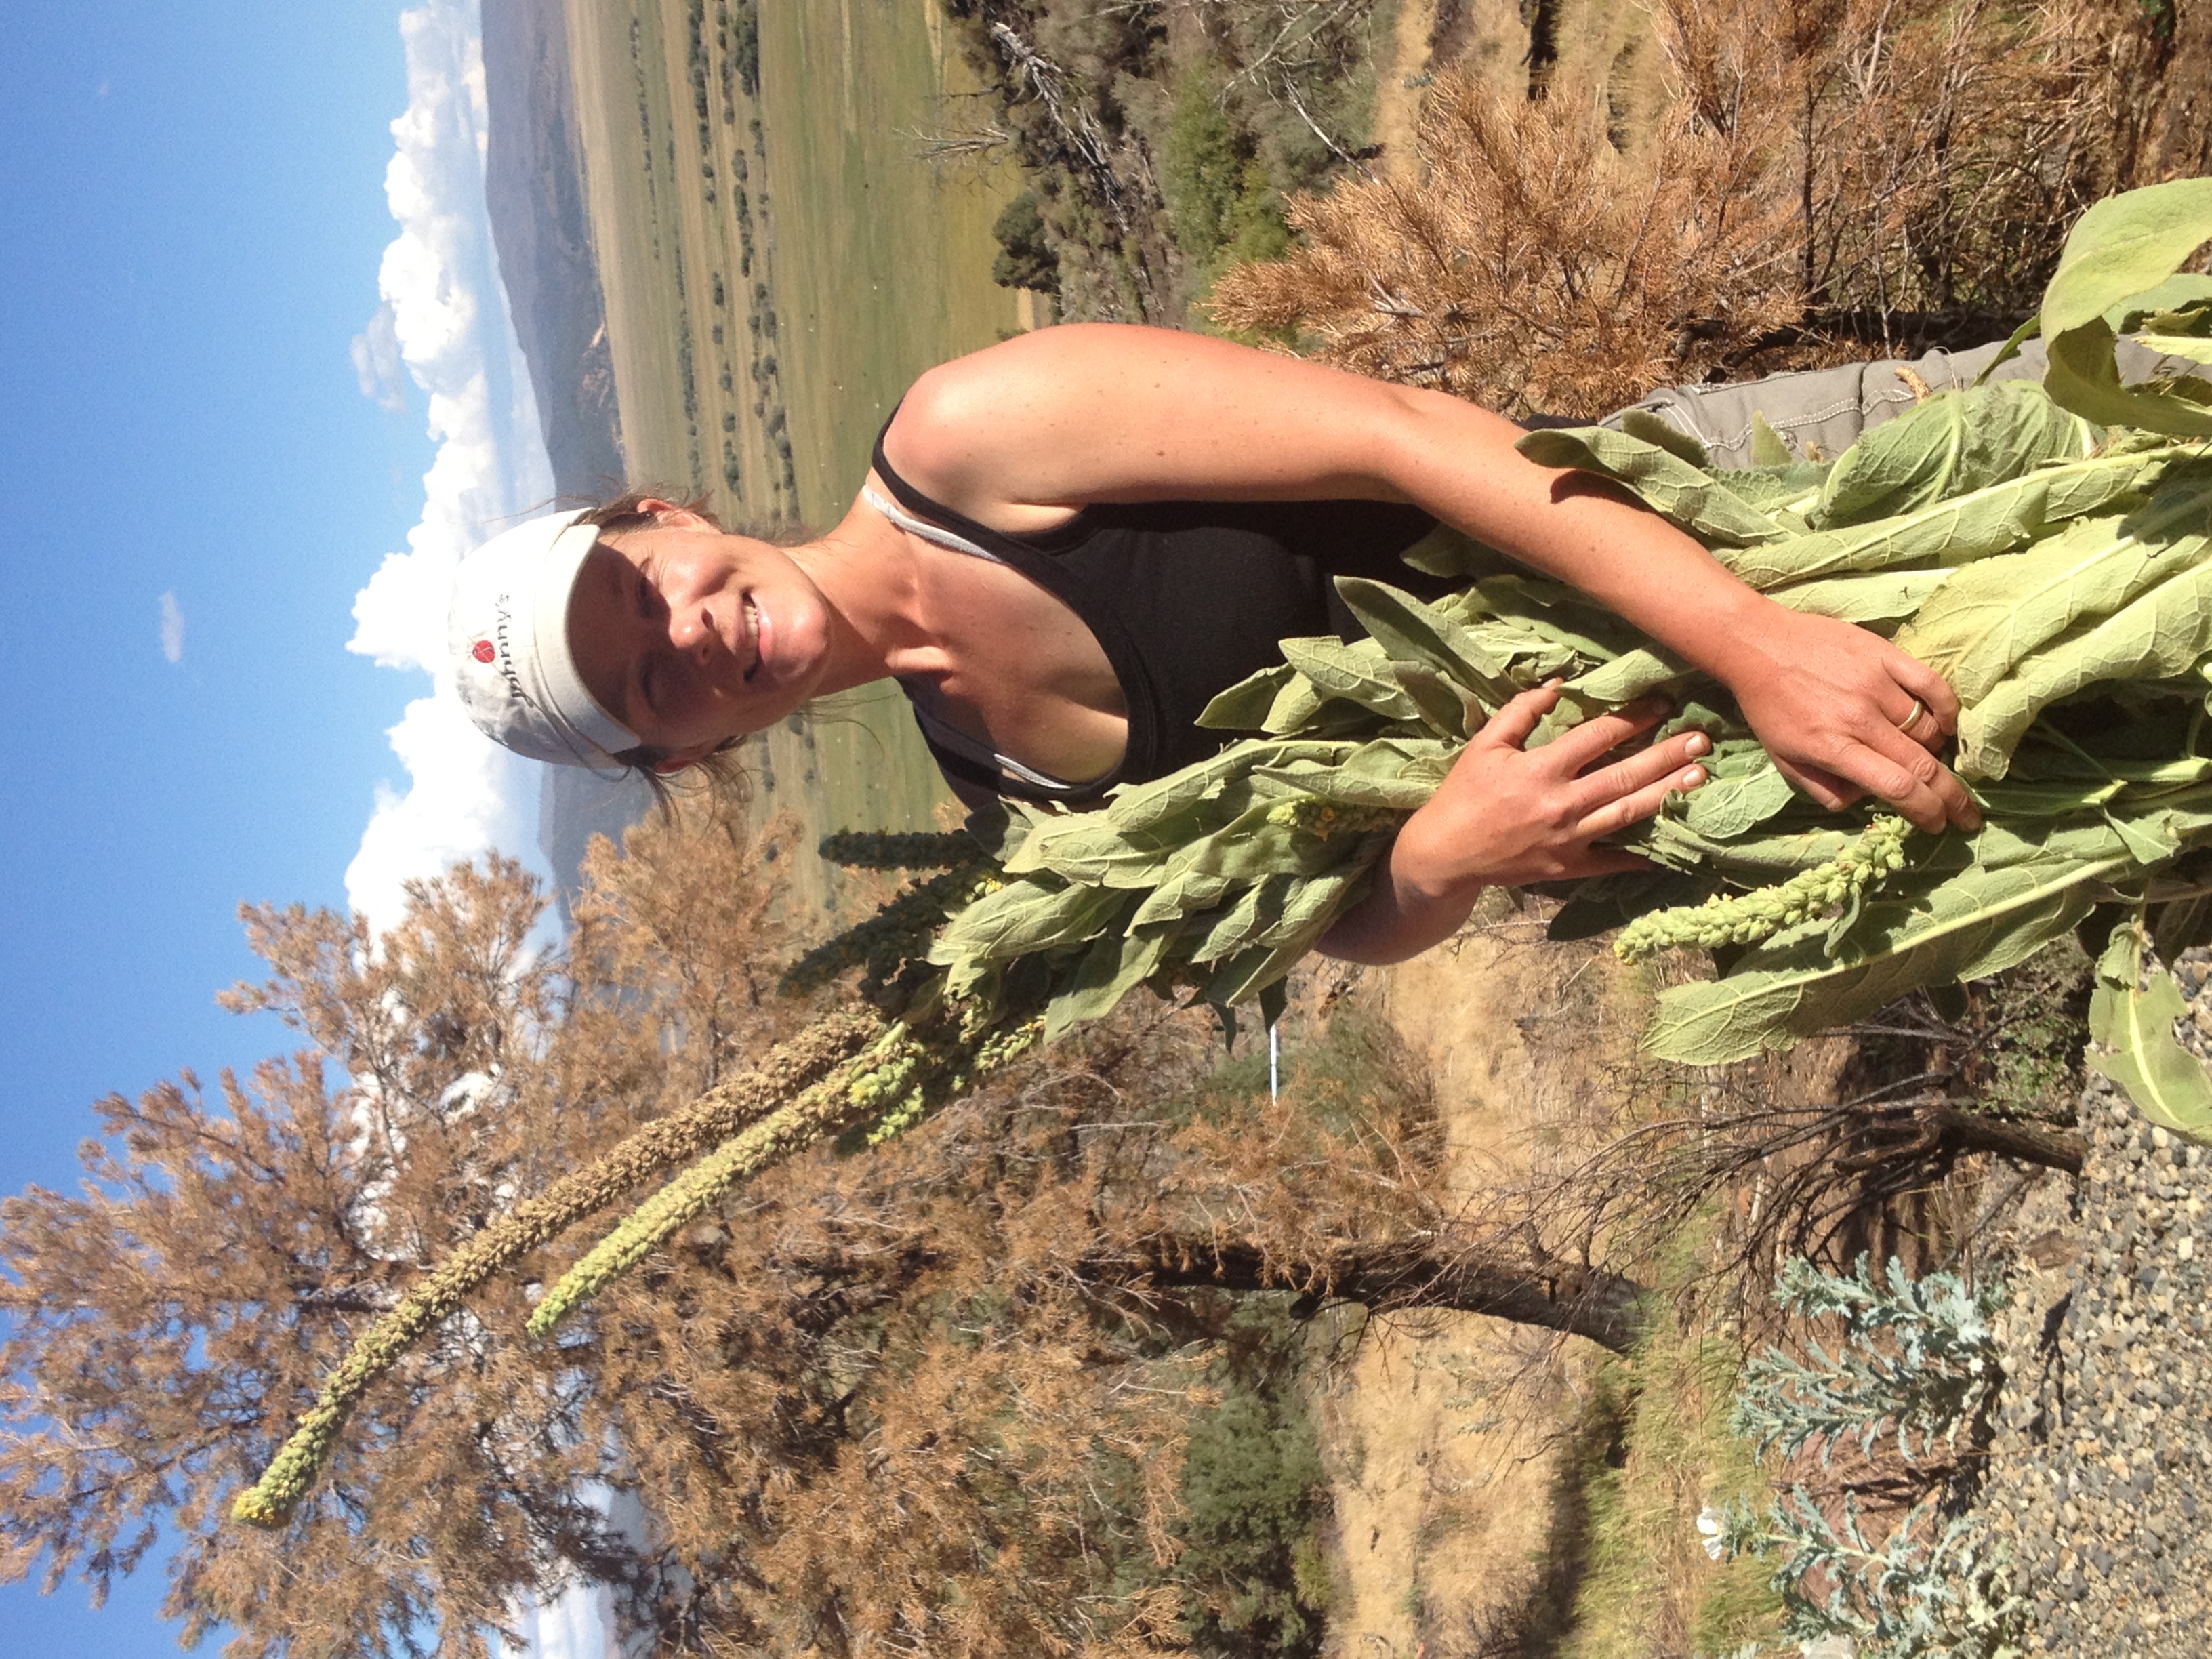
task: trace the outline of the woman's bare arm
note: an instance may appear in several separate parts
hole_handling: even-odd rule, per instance
[[[931,371],[912,390],[887,440],[892,463],[932,495],[982,522],[1013,531],[1040,527],[1089,502],[1175,499],[1372,499],[1413,502],[1466,533],[1585,591],[1680,657],[1726,683],[1784,770],[1824,805],[1840,805],[1862,790],[1877,794],[1926,829],[1978,821],[1971,799],[1923,744],[1899,730],[1917,702],[1936,717],[1919,723],[1931,744],[1954,729],[1957,702],[1940,677],[1867,630],[1786,611],[1739,583],[1688,536],[1588,477],[1536,466],[1513,448],[1522,429],[1466,402],[1193,334],[1116,325],[1070,325],[1036,331]]]

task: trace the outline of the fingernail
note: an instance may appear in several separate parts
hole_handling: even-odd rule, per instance
[[[1692,767],[1681,775],[1680,787],[1686,790],[1696,788],[1706,781],[1707,775],[1704,769]]]
[[[1712,746],[1710,738],[1702,733],[1691,733],[1685,745],[1686,752],[1692,756],[1701,756],[1710,751]]]

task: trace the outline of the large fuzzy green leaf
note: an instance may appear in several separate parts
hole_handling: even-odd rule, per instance
[[[1197,934],[1190,952],[1191,961],[1208,965],[1249,948],[1284,915],[1291,895],[1298,884],[1295,877],[1277,873],[1265,878],[1246,889],[1235,902],[1215,917],[1203,919],[1206,923]]]
[[[2007,382],[1930,398],[1902,417],[1877,427],[1852,446],[1831,471],[1810,519],[1819,528],[1832,528],[1901,514],[2021,476],[2050,463],[2087,458],[2101,434],[2080,417],[2059,408],[2041,386],[2032,382]]]
[[[1969,706],[1986,697],[2008,672],[2028,654],[2088,618],[2108,616],[2202,559],[2211,543],[2204,532],[2212,514],[2212,479],[2200,473],[2172,482],[2145,506],[2130,515],[2081,520],[2025,551],[1989,558],[1959,569],[1898,636],[1899,646],[1942,674]]]
[[[2106,309],[2103,319],[2118,333],[2125,335],[2144,331],[2170,331],[2182,335],[2201,336],[2208,321],[2207,310],[2212,310],[2212,276],[2185,272],[2171,277]]]
[[[1152,977],[1169,954],[1170,941],[1166,936],[1133,934],[1098,939],[1085,955],[1068,988],[1051,1000],[1044,1036],[1048,1042],[1079,1023],[1106,1017],[1127,994]]]
[[[1152,886],[1164,861],[1186,843],[1191,828],[1171,818],[1159,820],[1140,830],[1124,830],[1097,813],[1055,820],[1033,831],[1017,855],[1004,866],[1010,873],[1019,875],[1047,872],[1076,883],[1123,888]]]
[[[1760,591],[1850,572],[1960,563],[2005,551],[2039,537],[2058,523],[2126,503],[2148,492],[2182,450],[2165,447],[2148,452],[2128,450],[2053,465],[1904,514],[1838,529],[1822,531],[1752,548],[1716,550],[1716,556],[1744,581]]]
[[[2139,344],[2166,355],[2212,363],[2212,337],[2193,335],[2188,336],[2143,333],[2134,337]]]
[[[1793,788],[1754,744],[1755,758],[1741,768],[1722,773],[1716,765],[1711,780],[1688,797],[1682,816],[1685,825],[1698,834],[1718,839],[1736,839],[1789,806],[1794,799]]]
[[[2192,274],[2173,276],[2156,289],[2106,314],[2105,321],[2118,333],[2132,336],[2141,346],[2165,355],[2200,362],[2212,362],[2212,276]]]
[[[2108,310],[2159,288],[2212,234],[2212,179],[2191,179],[2133,191],[2098,202],[2082,214],[2069,234],[2040,310],[2045,337],[2058,336],[2094,319],[2101,320]]]
[[[1258,769],[1255,776],[1284,782],[1316,799],[1347,806],[1413,811],[1426,802],[1449,769],[1457,750],[1441,742],[1387,738],[1364,744],[1337,765]]]
[[[1675,656],[1656,648],[1638,648],[1566,683],[1563,693],[1569,701],[1594,708],[1614,708],[1656,690],[1673,686],[1689,678],[1694,671]]]
[[[1194,723],[1206,729],[1249,732],[1261,729],[1279,694],[1300,676],[1285,662],[1260,671],[1216,695]]]
[[[1125,909],[1135,908],[1131,895],[1115,889],[1077,885],[1052,890],[1028,882],[1014,882],[975,902],[948,922],[930,954],[930,961],[945,965],[963,960],[1006,961],[1024,953],[1086,941],[1107,931]]]
[[[2089,1012],[2089,1033],[2094,1047],[2087,1057],[2091,1068],[2112,1079],[2146,1118],[2199,1143],[2212,1144],[2212,1079],[2203,1063],[2184,1048],[2174,1035],[2174,1024],[2187,1012],[2179,985],[2166,973],[2154,970],[2144,982],[2138,927],[2132,921],[2120,927],[2100,963]]]
[[[1543,655],[1547,646],[1563,646],[1577,656],[1599,663],[1642,646],[1644,637],[1630,624],[1561,582],[1520,576],[1491,578],[1472,586],[1458,598],[1463,622],[1488,644],[1475,619],[1515,636],[1515,642],[1500,653],[1510,660],[1527,654]],[[1435,608],[1449,613],[1455,607],[1447,600]]]
[[[1784,466],[1732,469],[1715,473],[1716,481],[1729,492],[1796,534],[1805,528],[1802,515],[1816,503],[1836,461],[1794,461]]]
[[[1128,921],[1133,930],[1169,922],[1211,909],[1224,901],[1231,886],[1226,878],[1206,872],[1187,871],[1165,878],[1148,894]]]
[[[1808,580],[1771,590],[1766,596],[1788,609],[1864,625],[1913,617],[1936,592],[1956,574],[1951,568],[1872,572]]]
[[[1726,1063],[1790,1047],[1807,1036],[1863,1018],[1905,991],[2002,971],[2076,926],[2095,904],[2100,880],[2130,867],[2131,860],[2113,836],[2104,860],[2056,859],[1961,872],[1914,895],[1868,902],[1844,950],[1831,958],[1824,933],[1805,929],[1753,951],[1723,979],[1665,991],[1644,1041],[1661,1057],[1696,1064]]]
[[[2045,384],[2056,401],[2085,417],[2108,426],[2129,426],[2175,436],[2212,436],[2212,382],[2193,376],[2169,383],[2133,387],[2123,384],[2117,368],[2115,332],[2100,317],[2051,341]]]
[[[1710,474],[1715,470],[1710,451],[1700,439],[1675,427],[1656,414],[1639,407],[1624,410],[1620,418],[1620,429],[1628,436],[1662,447],[1692,466]]]
[[[2045,385],[2057,402],[2092,421],[2177,435],[2212,435],[2212,383],[2193,377],[2165,386],[2127,387],[2120,383],[2114,349],[2115,331],[2109,314],[2160,289],[2212,234],[2212,179],[2194,178],[2135,191],[2097,203],[2076,222],[2045,295],[2039,318],[2050,353]]]
[[[1381,844],[1380,838],[1370,838],[1354,860],[1335,872],[1302,883],[1291,892],[1279,918],[1259,936],[1258,943],[1276,946],[1315,938],[1361,896]]]
[[[1392,676],[1390,658],[1372,639],[1349,645],[1334,636],[1285,639],[1279,645],[1286,660],[1323,695],[1353,702],[1389,720],[1412,720],[1419,717],[1419,707]]]
[[[1444,524],[1438,524],[1422,539],[1399,554],[1402,562],[1423,573],[1450,580],[1468,580],[1510,572],[1519,568],[1507,556]]]
[[[1393,657],[1438,672],[1493,709],[1524,689],[1456,620],[1393,586],[1364,578],[1340,576],[1334,580],[1339,594],[1378,645]]]
[[[1718,482],[1715,476],[1656,443],[1597,427],[1530,432],[1517,441],[1516,447],[1540,465],[1595,472],[1625,483],[1656,511],[1709,543],[1735,546],[1779,540],[1787,533],[1785,527]]]
[[[2176,678],[2190,671],[2212,644],[2212,568],[2201,562],[2185,568],[2111,614],[2082,622],[2021,659],[1980,701],[1965,708],[1959,721],[1957,770],[1968,778],[2002,778],[2016,742],[2044,708],[2100,682]]]
[[[1435,736],[1454,741],[1462,741],[1486,721],[1488,714],[1480,701],[1436,671],[1419,665],[1394,665],[1393,674],[1402,690],[1417,708],[1420,722]]]
[[[1156,827],[1217,795],[1226,781],[1256,767],[1304,762],[1332,765],[1352,752],[1357,744],[1319,740],[1270,741],[1249,739],[1226,747],[1218,754],[1153,781],[1116,790],[1103,815],[1108,823],[1131,836]],[[1094,818],[1065,817],[1054,819],[1042,830],[1048,848],[1055,837],[1080,836],[1083,825],[1097,823]],[[1060,867],[1034,861],[1021,867]]]

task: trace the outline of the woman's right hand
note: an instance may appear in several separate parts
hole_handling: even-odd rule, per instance
[[[1332,927],[1320,947],[1332,956],[1372,963],[1398,962],[1456,932],[1484,887],[1598,875],[1645,866],[1634,854],[1595,843],[1655,814],[1670,793],[1700,786],[1707,774],[1694,763],[1712,746],[1705,732],[1688,731],[1616,760],[1606,757],[1665,720],[1669,706],[1656,699],[1583,722],[1535,750],[1523,745],[1561,696],[1556,681],[1510,701],[1473,737],[1431,800],[1407,819],[1380,866],[1369,896]]]

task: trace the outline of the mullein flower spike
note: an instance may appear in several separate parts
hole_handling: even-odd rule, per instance
[[[1841,908],[1905,867],[1904,842],[1912,828],[1905,819],[1887,816],[1876,819],[1838,856],[1776,885],[1735,896],[1716,896],[1702,905],[1678,907],[1638,917],[1619,933],[1613,947],[1621,960],[1637,962],[1671,948],[1713,948],[1754,944]]]

